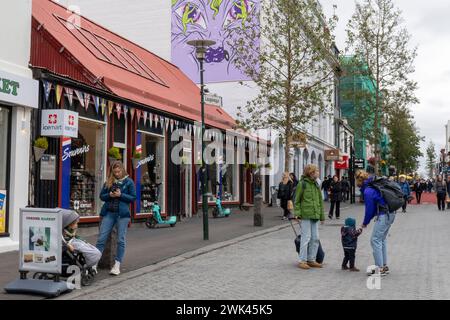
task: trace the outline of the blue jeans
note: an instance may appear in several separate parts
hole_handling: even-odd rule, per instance
[[[387,238],[389,230],[395,219],[396,213],[391,213],[389,214],[384,214],[377,217],[376,219],[371,238],[371,243],[373,251],[373,254],[376,266],[382,267],[387,265]]]
[[[123,259],[125,253],[126,241],[126,235],[130,218],[120,218],[118,213],[107,213],[103,218],[101,223],[100,230],[96,246],[102,254],[107,240],[114,226],[117,224],[117,230],[118,234],[117,236],[118,240],[117,245],[117,250],[115,260],[121,263]]]
[[[328,197],[328,192],[324,190],[323,192],[324,196],[324,201],[328,201],[329,200]]]
[[[317,252],[319,247],[319,234],[318,227],[319,221],[305,220],[301,219],[301,228],[300,232],[301,236],[301,240],[299,254],[299,259],[301,262],[312,261],[310,262],[316,261]]]

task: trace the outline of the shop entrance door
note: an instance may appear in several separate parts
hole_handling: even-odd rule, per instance
[[[182,193],[183,199],[183,209],[185,217],[188,218],[192,217],[192,167],[190,164],[186,164],[184,165],[183,166],[182,183],[182,187],[183,191]]]

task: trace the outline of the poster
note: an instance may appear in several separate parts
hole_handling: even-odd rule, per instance
[[[40,161],[40,166],[41,164],[40,171],[40,179],[43,180],[56,180],[56,156],[54,155],[43,155]]]
[[[62,227],[61,216],[61,209],[24,208],[20,210],[21,219],[20,230],[20,270],[27,271],[54,273],[61,273]]]
[[[6,190],[0,190],[0,234],[5,233],[6,231]]]

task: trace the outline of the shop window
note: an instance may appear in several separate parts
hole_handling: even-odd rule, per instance
[[[140,208],[139,213],[143,214],[151,212],[151,208],[154,202],[157,201],[163,212],[165,207],[164,186],[164,174],[165,170],[164,165],[164,138],[149,134],[141,133],[141,139],[142,157],[137,167],[137,173],[140,185]]]
[[[71,154],[70,158],[71,164],[70,203],[70,207],[78,212],[82,217],[91,216],[98,216],[100,212],[102,203],[99,197],[105,178],[104,162],[105,156],[105,126],[100,123],[80,119],[79,126],[78,138],[71,140]]]
[[[9,109],[4,107],[0,107],[0,169],[0,235],[7,232],[6,217],[7,213],[6,208],[7,193],[8,187],[8,161],[9,153],[8,151],[9,141],[10,111]]]

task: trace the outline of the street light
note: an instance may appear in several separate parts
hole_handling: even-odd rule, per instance
[[[203,75],[204,71],[203,66],[203,62],[205,59],[207,48],[215,44],[217,42],[210,40],[201,40],[196,40],[188,41],[187,44],[194,47],[196,50],[196,57],[200,64],[200,73],[201,95],[201,111],[202,133],[202,154],[201,152],[202,165],[201,169],[202,175],[202,200],[203,222],[203,240],[209,240],[208,219],[208,205],[206,191],[207,177],[206,172],[206,168],[204,160],[205,141],[204,140],[205,129],[204,108],[205,101],[204,96],[204,82]]]

